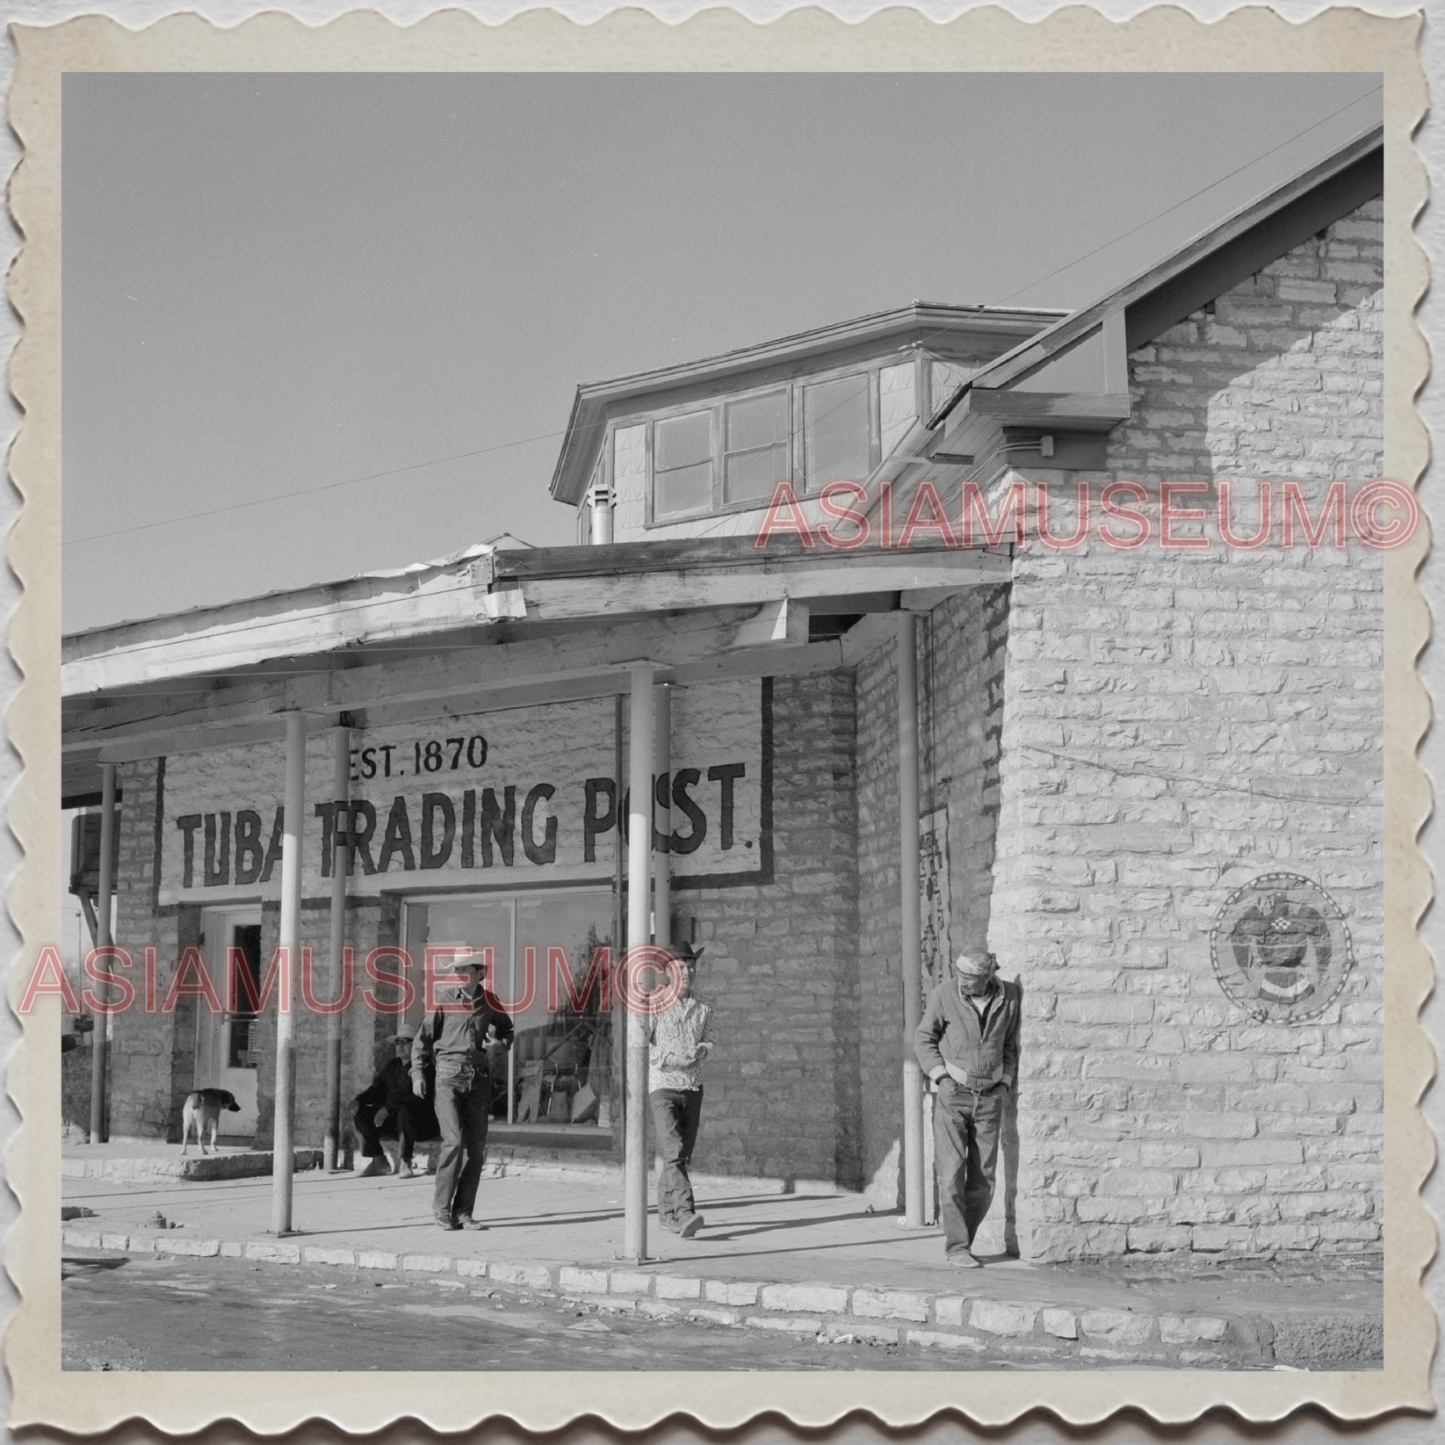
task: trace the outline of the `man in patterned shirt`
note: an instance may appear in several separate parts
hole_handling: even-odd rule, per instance
[[[703,951],[683,942],[674,950],[681,979],[680,994],[672,1006],[652,1019],[649,1037],[650,1093],[661,1163],[657,1199],[659,1224],[664,1228],[690,1239],[704,1225],[704,1218],[696,1213],[688,1168],[698,1131],[703,1094],[699,1070],[714,1048],[710,1036],[711,1008],[692,996],[697,961]]]

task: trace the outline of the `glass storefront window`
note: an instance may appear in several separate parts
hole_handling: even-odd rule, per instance
[[[493,1117],[511,1123],[547,1126],[611,1126],[619,1100],[613,1013],[602,1007],[609,984],[605,957],[596,957],[610,942],[613,909],[610,889],[580,889],[484,896],[461,896],[407,901],[405,935],[419,993],[410,1023],[420,1018],[422,975],[425,948],[469,947],[490,962],[485,984],[512,1016],[516,1034],[513,1049],[494,1063]],[[436,967],[450,971],[444,958]]]

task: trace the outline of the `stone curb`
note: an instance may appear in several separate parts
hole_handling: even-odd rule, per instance
[[[993,1300],[980,1296],[858,1286],[733,1281],[620,1267],[485,1261],[481,1258],[322,1247],[271,1239],[237,1241],[199,1240],[152,1232],[125,1235],[76,1226],[62,1228],[62,1243],[72,1247],[199,1258],[240,1258],[259,1263],[332,1267],[401,1273],[458,1289],[468,1282],[556,1296],[609,1311],[817,1336],[822,1341],[871,1341],[1057,1363],[1266,1369],[1275,1363],[1275,1327],[1262,1316],[1155,1315],[1124,1309],[1067,1309],[1047,1303]],[[1359,1347],[1358,1317],[1353,1344]]]
[[[168,1179],[186,1182],[202,1182],[271,1176],[273,1163],[272,1151],[246,1151],[226,1154],[202,1154],[120,1157],[61,1157],[60,1177],[71,1179],[98,1179],[118,1182]],[[322,1163],[322,1150],[299,1146],[295,1151],[295,1171],[300,1172],[319,1169]]]

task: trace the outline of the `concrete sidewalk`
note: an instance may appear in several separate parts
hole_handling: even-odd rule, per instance
[[[1372,1369],[1383,1357],[1383,1297],[1379,1260],[1178,1262],[1164,1255],[1089,1265],[1039,1265],[1001,1258],[969,1272],[946,1267],[938,1229],[905,1230],[896,1214],[874,1214],[861,1196],[840,1192],[786,1193],[715,1179],[699,1180],[698,1204],[708,1226],[691,1241],[664,1232],[649,1218],[649,1261],[639,1267],[619,1259],[623,1230],[620,1177],[615,1170],[516,1165],[483,1181],[476,1211],[486,1231],[448,1233],[430,1219],[431,1180],[300,1172],[294,1179],[294,1236],[270,1236],[270,1179],[64,1177],[63,1202],[95,1212],[64,1225],[63,1242],[71,1248],[249,1259],[296,1267],[388,1271],[588,1299],[607,1308],[759,1328],[896,1341],[1006,1360],[1052,1363],[1061,1368],[1104,1366]]]

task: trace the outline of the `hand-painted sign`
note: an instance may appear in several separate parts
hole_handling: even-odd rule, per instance
[[[349,890],[360,895],[474,884],[489,886],[606,879],[612,873],[620,807],[624,845],[630,797],[614,778],[614,704],[605,698],[352,732],[349,798],[343,803],[331,797],[335,741],[328,730],[307,738],[303,894],[313,898],[327,893],[338,839],[348,845]],[[771,683],[747,680],[676,689],[673,704],[672,769],[655,780],[654,848],[671,853],[675,887],[755,881],[771,870]],[[163,781],[160,903],[208,902],[278,893],[283,827],[284,759],[280,743],[181,755],[168,759]],[[663,802],[671,806],[671,828],[665,838],[658,824]]]

